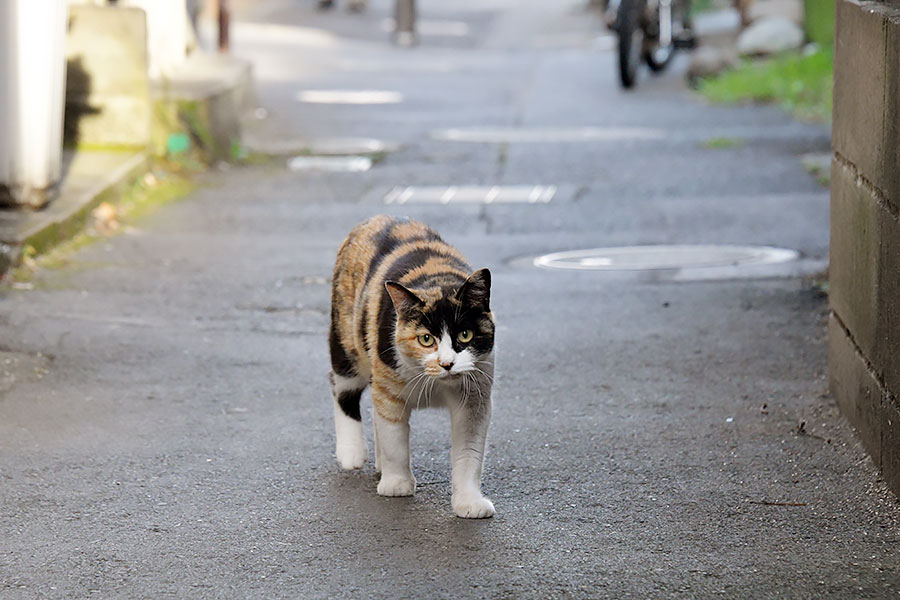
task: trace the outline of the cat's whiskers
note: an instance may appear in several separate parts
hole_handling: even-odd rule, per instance
[[[482,376],[487,380],[487,382],[493,385],[494,379],[492,375],[481,369],[473,366],[472,369],[473,372]]]
[[[423,386],[423,390],[427,388],[425,395],[426,404],[430,403],[431,394],[435,382],[435,378],[430,378],[427,382],[425,386]],[[421,401],[421,394],[420,397],[417,401],[416,409],[418,410],[419,406],[419,402]]]
[[[427,402],[427,394],[426,390],[431,382],[431,378],[423,378],[423,384],[421,388],[417,397],[416,405],[415,409],[418,410],[420,405],[423,394],[425,394]]]
[[[422,385],[423,390],[427,382],[426,377],[428,372],[422,371],[413,377],[404,387],[401,394],[405,396],[404,403],[404,413],[407,410],[409,402],[420,382]],[[415,384],[409,394],[406,394],[406,389],[412,384]],[[422,393],[420,389],[419,396]],[[417,408],[418,406],[418,400],[417,402]]]
[[[463,373],[464,377],[464,402],[468,402],[471,393],[471,389],[470,384],[471,382],[471,386],[475,386],[474,376],[471,372],[467,371]]]

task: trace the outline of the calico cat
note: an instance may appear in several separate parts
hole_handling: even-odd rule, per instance
[[[365,386],[370,385],[374,408],[375,469],[382,474],[376,492],[384,496],[413,496],[416,482],[410,467],[409,440],[409,418],[412,410],[425,407],[445,407],[451,414],[452,506],[457,517],[484,518],[494,515],[493,503],[481,494],[481,477],[487,430],[490,418],[493,374],[494,320],[489,306],[491,277],[486,268],[474,272],[461,253],[425,224],[379,215],[357,226],[344,241],[337,255],[333,278],[330,344],[337,459],[342,469],[360,469],[368,458],[361,420],[360,398]]]

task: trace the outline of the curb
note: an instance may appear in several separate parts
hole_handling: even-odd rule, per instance
[[[66,195],[65,181],[63,181],[59,196],[46,211],[29,213],[15,213],[13,220],[20,216],[20,224],[11,235],[0,232],[0,282],[4,279],[7,272],[19,265],[23,249],[30,246],[39,253],[43,253],[83,231],[92,211],[103,202],[118,203],[128,185],[149,171],[150,158],[146,152],[138,152],[111,170],[86,189]]]

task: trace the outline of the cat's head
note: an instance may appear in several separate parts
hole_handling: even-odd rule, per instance
[[[480,269],[468,277],[462,285],[411,290],[396,282],[390,281],[384,283],[398,315],[395,336],[397,350],[406,364],[419,368],[432,377],[451,381],[466,372],[477,373],[486,370],[484,361],[491,355],[494,343],[494,324],[489,305],[491,278],[488,269]]]

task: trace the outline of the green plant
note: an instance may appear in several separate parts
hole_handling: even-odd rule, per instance
[[[760,61],[746,61],[738,68],[715,77],[702,80],[699,85],[699,92],[714,102],[726,103],[745,102],[774,102],[796,114],[799,118],[817,121],[830,121],[832,108],[833,68],[833,49],[827,46],[809,54],[788,53]]]
[[[744,144],[744,140],[739,138],[721,137],[714,137],[707,140],[703,144],[704,147],[710,149],[726,149],[739,147]]]

